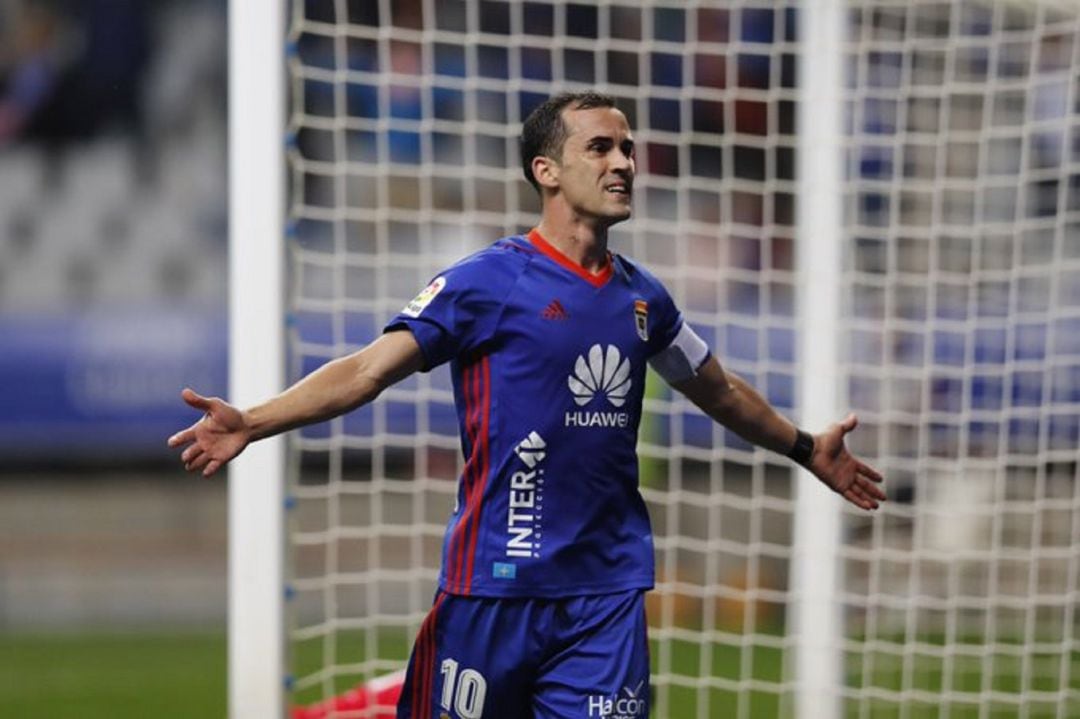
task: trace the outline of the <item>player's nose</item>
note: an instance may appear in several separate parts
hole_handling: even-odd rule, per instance
[[[616,149],[610,154],[609,161],[609,166],[612,171],[622,173],[633,173],[634,167],[634,162],[632,157]]]
[[[633,159],[620,155],[616,158],[612,159],[608,166],[608,172],[628,184],[633,182],[635,171]]]

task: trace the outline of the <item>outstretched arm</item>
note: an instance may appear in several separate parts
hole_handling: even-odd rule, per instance
[[[712,418],[748,441],[786,456],[796,443],[798,428],[771,407],[761,395],[742,379],[725,371],[714,357],[709,358],[694,377],[673,385]],[[887,498],[879,485],[883,479],[880,473],[851,455],[844,443],[844,436],[855,428],[858,419],[852,414],[841,422],[830,425],[814,437],[813,450],[805,466],[827,486],[853,504],[866,510],[875,509]]]
[[[383,335],[362,350],[327,363],[272,399],[244,411],[220,399],[203,397],[190,389],[183,389],[182,397],[187,404],[205,413],[199,421],[169,438],[169,447],[186,447],[180,457],[188,471],[201,471],[204,476],[210,476],[242,451],[251,442],[301,426],[327,420],[370,402],[384,389],[422,368],[423,358],[418,344],[410,331],[395,331]]]

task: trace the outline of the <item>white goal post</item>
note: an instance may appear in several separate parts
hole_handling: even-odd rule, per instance
[[[229,399],[241,407],[250,406],[280,392],[285,387],[285,158],[284,5],[256,0],[229,0],[229,110]],[[286,708],[285,525],[285,438],[277,437],[254,444],[228,466],[228,706],[231,719],[284,717]]]
[[[843,79],[842,66],[845,31],[844,3],[840,0],[817,0],[804,7],[799,80],[798,151],[798,310],[801,321],[798,344],[801,424],[816,431],[840,418],[841,366],[839,338],[843,239],[842,224],[843,200]],[[802,471],[802,481],[796,485],[792,569],[792,596],[788,603],[789,629],[795,643],[796,708],[800,719],[827,719],[840,716],[841,654],[838,647],[842,628],[837,592],[840,587],[838,553],[841,536],[840,500],[818,487],[809,472]]]
[[[441,267],[496,238],[530,228],[539,207],[518,166],[516,138],[527,110],[556,91],[594,89],[612,94],[633,125],[639,153],[634,219],[614,229],[612,249],[639,260],[657,274],[727,368],[746,377],[783,411],[815,431],[853,409],[861,419],[851,446],[886,475],[890,501],[873,516],[851,511],[787,462],[716,428],[656,381],[647,393],[640,446],[642,490],[654,522],[658,577],[649,601],[654,717],[1068,717],[1080,715],[1080,560],[1080,476],[1080,8],[1058,0],[604,0],[597,1],[297,0],[287,3],[230,0],[230,399],[250,405],[329,359],[363,346]],[[400,667],[433,595],[443,528],[462,466],[448,375],[439,371],[409,379],[360,412],[253,447],[230,470],[230,717],[284,717],[289,704],[317,702]]]

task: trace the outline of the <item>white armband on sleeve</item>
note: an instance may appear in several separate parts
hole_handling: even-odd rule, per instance
[[[653,369],[668,383],[672,384],[694,378],[710,355],[709,347],[691,328],[688,323],[684,322],[676,336],[669,346],[652,357],[649,362]]]

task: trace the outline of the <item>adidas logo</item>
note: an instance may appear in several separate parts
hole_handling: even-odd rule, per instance
[[[532,431],[514,450],[515,453],[529,469],[532,469],[544,459],[546,455],[546,443],[536,431]]]
[[[573,372],[567,380],[577,406],[584,406],[598,393],[603,393],[612,405],[619,408],[624,404],[631,385],[629,360],[622,358],[617,347],[609,344],[605,351],[598,343],[590,348],[587,358],[583,355],[578,357]]]
[[[565,320],[570,317],[558,299],[553,299],[541,313],[542,318],[550,320]]]

